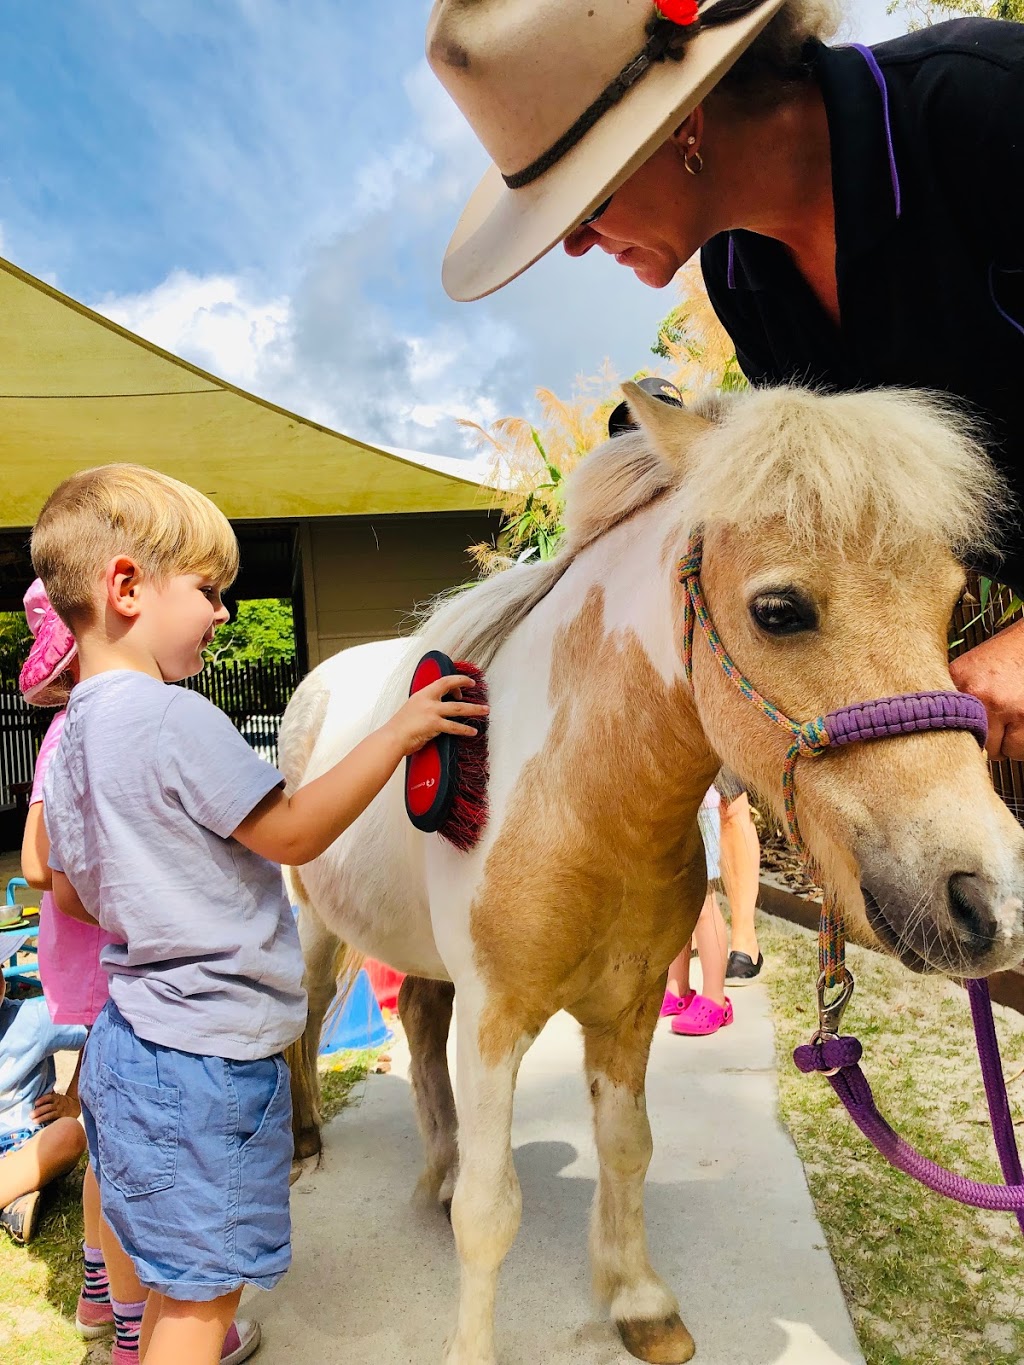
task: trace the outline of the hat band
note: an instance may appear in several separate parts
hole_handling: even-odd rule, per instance
[[[653,65],[667,60],[678,61],[682,59],[690,42],[701,31],[741,18],[756,8],[764,0],[721,0],[706,9],[703,0],[699,0],[699,11],[689,23],[681,24],[661,16],[656,8],[646,27],[648,39],[644,47],[618,74],[549,149],[520,171],[502,176],[507,188],[516,190],[534,182],[575,147],[606,112],[613,108]]]

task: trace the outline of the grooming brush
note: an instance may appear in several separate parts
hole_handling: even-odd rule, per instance
[[[474,738],[441,733],[406,759],[405,790],[406,811],[413,825],[423,832],[439,834],[460,851],[467,851],[477,843],[487,820],[488,757],[486,718],[472,717],[466,721],[478,731]],[[411,682],[410,695],[445,676],[462,674],[473,679],[473,686],[461,688],[461,701],[487,704],[487,685],[481,670],[471,663],[455,662],[439,651],[429,651],[418,663]]]

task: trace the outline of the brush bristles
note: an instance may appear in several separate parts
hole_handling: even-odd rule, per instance
[[[459,738],[457,749],[458,775],[456,795],[449,813],[438,833],[459,850],[465,852],[475,847],[487,822],[489,769],[486,718],[469,721],[479,731],[474,738]],[[471,663],[460,661],[455,663],[455,672],[474,679],[473,687],[462,688],[462,701],[486,705],[488,696],[486,680],[481,670]]]

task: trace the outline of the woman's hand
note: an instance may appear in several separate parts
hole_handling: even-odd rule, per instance
[[[47,1125],[62,1117],[78,1118],[82,1112],[79,1101],[70,1094],[62,1094],[56,1091],[51,1091],[40,1097],[36,1102],[32,1112],[33,1121],[42,1125]]]
[[[953,661],[950,666],[951,675],[958,690],[975,695],[984,704],[988,717],[988,736],[986,749],[990,758],[1024,759],[1024,621],[1012,625]]]

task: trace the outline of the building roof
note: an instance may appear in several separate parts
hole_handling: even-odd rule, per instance
[[[235,387],[122,328],[4,260],[0,263],[0,527],[30,527],[50,490],[74,470],[125,460],[150,465],[201,489],[232,519],[440,512],[487,508],[493,499],[477,462],[466,462],[466,478],[455,475],[455,460],[426,456],[423,463],[365,443],[312,422]]]

